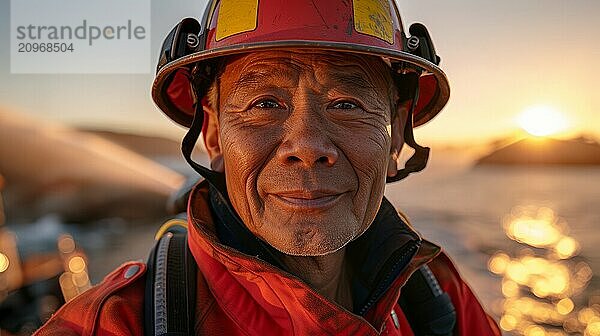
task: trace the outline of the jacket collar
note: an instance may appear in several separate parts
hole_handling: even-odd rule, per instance
[[[412,272],[439,253],[439,247],[421,239],[417,233],[400,216],[388,200],[384,198],[374,222],[365,233],[347,246],[347,256],[350,260],[353,278],[352,289],[354,305],[353,313],[366,319],[374,328],[379,329],[398,299],[400,287],[404,284]],[[228,199],[214,189],[210,190],[206,182],[202,182],[191,192],[188,213],[190,224],[190,247],[201,270],[203,261],[198,249],[202,249],[209,255],[226,258],[228,263],[234,260],[237,265],[249,266],[249,271],[261,273],[267,271],[294,283],[298,286],[308,287],[300,279],[286,272],[277,260],[277,253],[267,244],[253,235],[243,224],[229,203]],[[344,308],[334,305],[339,311]],[[322,299],[326,299],[308,289]]]

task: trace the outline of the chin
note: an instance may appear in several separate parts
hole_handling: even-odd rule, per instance
[[[325,256],[331,254],[340,250],[345,247],[347,243],[336,248],[319,246],[304,248],[281,249],[275,248],[281,252],[288,255],[295,256],[314,257],[321,256]]]
[[[324,256],[338,251],[346,246],[350,242],[358,237],[357,232],[352,230],[333,232],[329,232],[317,229],[306,229],[302,230],[295,230],[291,232],[282,232],[271,237],[266,237],[265,241],[275,249],[285,254],[295,256]]]

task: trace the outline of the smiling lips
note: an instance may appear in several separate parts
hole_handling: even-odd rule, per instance
[[[319,190],[313,191],[294,191],[270,193],[269,196],[271,196],[280,203],[287,207],[299,210],[314,210],[327,208],[333,205],[345,193],[342,192]]]

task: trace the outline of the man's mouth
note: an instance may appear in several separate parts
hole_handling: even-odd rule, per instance
[[[328,191],[324,190],[316,190],[314,191],[290,191],[273,193],[267,194],[279,203],[286,207],[298,210],[321,210],[333,206],[336,202],[345,192]]]

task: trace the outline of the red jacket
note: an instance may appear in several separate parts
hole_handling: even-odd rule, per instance
[[[203,335],[413,335],[404,314],[397,303],[400,289],[412,272],[426,262],[437,277],[443,290],[450,295],[457,312],[457,335],[501,335],[497,325],[486,313],[468,286],[461,278],[449,258],[433,244],[423,241],[418,250],[403,271],[392,280],[379,298],[362,316],[352,313],[318,294],[299,279],[253,256],[249,256],[222,244],[217,240],[209,206],[207,188],[199,187],[193,193],[188,211],[189,225],[189,246],[198,265],[197,299],[195,325],[198,334]],[[131,261],[109,274],[101,283],[76,298],[61,308],[35,335],[143,335],[143,308],[145,263]],[[391,315],[393,309],[400,323],[397,328]]]

